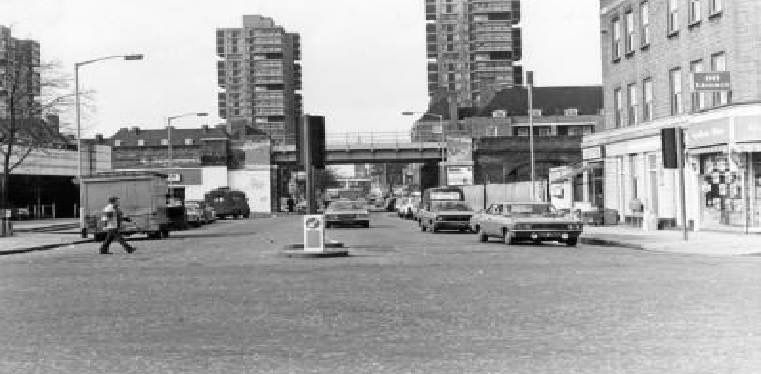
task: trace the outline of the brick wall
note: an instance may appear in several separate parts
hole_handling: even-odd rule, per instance
[[[732,102],[761,101],[761,63],[758,58],[761,47],[761,0],[723,0],[724,11],[716,17],[709,17],[709,0],[702,0],[700,25],[688,26],[688,0],[678,0],[679,9],[678,36],[667,37],[667,0],[649,0],[650,44],[646,49],[639,48],[641,36],[639,6],[642,0],[601,0],[601,18],[600,16],[603,78],[606,129],[614,127],[614,88],[621,87],[624,111],[622,123],[627,124],[626,102],[626,86],[631,83],[637,83],[638,115],[642,118],[642,81],[646,78],[652,78],[654,89],[654,119],[671,116],[669,92],[669,70],[679,66],[682,70],[682,86],[684,113],[690,113],[691,106],[689,70],[691,61],[702,59],[705,72],[710,70],[710,56],[718,52],[725,52],[728,71],[732,72]],[[624,56],[617,62],[612,61],[612,19],[617,16],[623,20],[627,9],[633,9],[635,24],[634,54]],[[624,22],[621,22],[622,40],[626,37]]]

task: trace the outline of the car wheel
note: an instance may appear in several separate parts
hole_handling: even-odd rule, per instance
[[[160,230],[160,236],[162,239],[166,239],[168,238],[170,234],[168,229],[165,228]]]
[[[512,235],[510,231],[506,229],[503,229],[503,240],[504,244],[509,246],[509,245],[513,244],[513,240]]]
[[[106,237],[106,233],[95,233],[94,235],[94,239],[96,242],[100,242],[104,241]]]
[[[364,223],[363,222],[363,227],[366,228],[370,228],[370,223],[369,221]]]
[[[577,244],[577,238],[571,238],[573,239],[569,239],[566,241],[566,245],[569,247],[575,247]]]

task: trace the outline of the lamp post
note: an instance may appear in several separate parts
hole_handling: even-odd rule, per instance
[[[446,131],[443,124],[443,115],[427,112],[421,112],[405,111],[401,113],[404,116],[412,116],[416,114],[432,116],[437,117],[439,121],[439,125],[441,132],[441,160],[443,164],[446,160]],[[440,185],[446,185],[446,175],[442,172],[440,178]]]
[[[535,181],[535,161],[534,144],[533,121],[533,71],[526,71],[526,79],[528,99],[528,108],[529,130],[530,156],[530,172],[532,201],[536,200]]]
[[[168,156],[167,167],[170,168],[173,166],[172,142],[171,133],[171,121],[178,118],[191,116],[202,117],[208,116],[208,113],[204,112],[191,112],[167,117],[167,136]]]
[[[77,131],[77,149],[78,155],[77,159],[78,163],[77,174],[77,179],[79,183],[79,211],[80,229],[83,237],[87,236],[84,221],[83,194],[82,181],[82,150],[81,127],[80,102],[79,83],[79,71],[80,67],[100,61],[120,58],[128,61],[135,60],[143,60],[143,54],[128,54],[126,55],[119,55],[107,56],[75,63],[75,119]]]

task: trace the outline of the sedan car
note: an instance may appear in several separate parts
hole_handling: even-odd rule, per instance
[[[486,242],[491,237],[501,238],[507,246],[518,241],[531,241],[536,244],[546,241],[557,241],[568,246],[575,246],[583,229],[583,224],[577,219],[559,214],[550,203],[540,202],[505,202],[491,205],[484,216],[478,222],[479,241]]]
[[[332,201],[325,211],[325,219],[326,227],[330,227],[342,225],[358,225],[366,228],[370,227],[370,215],[366,203],[357,201]]]
[[[421,231],[429,231],[433,233],[444,230],[470,231],[470,220],[474,212],[466,202],[462,201],[434,201],[423,207],[419,215],[420,217],[419,224]]]

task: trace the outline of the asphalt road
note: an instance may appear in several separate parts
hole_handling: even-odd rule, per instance
[[[51,251],[0,257],[0,373],[730,373],[761,373],[761,257],[721,258],[667,254],[589,246],[571,248],[555,245],[507,247],[497,242],[479,244],[475,235],[421,232],[411,222],[377,213],[372,228],[330,229],[329,237],[350,245],[353,257],[334,259],[291,259],[277,256],[282,245],[301,242],[300,216],[223,222],[174,235],[170,240],[135,240],[138,251],[128,256],[116,245],[112,255],[98,255],[95,243]]]

